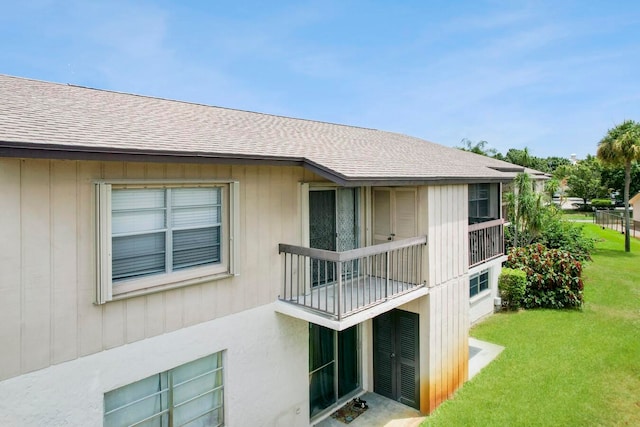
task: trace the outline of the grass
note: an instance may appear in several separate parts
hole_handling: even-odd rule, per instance
[[[594,216],[593,212],[587,212],[576,210],[562,210],[562,219],[572,221],[580,220],[581,221],[587,220],[588,221],[592,221]]]
[[[472,329],[471,336],[505,346],[503,353],[425,420],[422,426],[640,426],[640,242],[633,239],[631,253],[624,253],[624,236],[612,230],[602,230],[595,225],[587,224],[584,232],[599,239],[591,261],[582,273],[585,281],[585,305],[582,311],[530,310],[496,315]]]

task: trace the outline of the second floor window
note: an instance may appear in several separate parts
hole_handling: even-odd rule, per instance
[[[200,265],[217,264],[221,263],[222,213],[222,187],[208,187],[196,188],[182,187],[184,188],[112,189],[112,278],[114,282],[131,278],[161,273],[167,273]]]
[[[478,223],[500,218],[499,207],[499,184],[493,184],[485,183],[483,184],[469,184],[468,189],[469,195],[468,199],[469,213],[469,224]]]
[[[238,183],[233,181],[223,182],[114,182],[98,182],[96,188],[98,277],[96,302],[101,303],[120,298],[226,277],[237,274],[236,244],[238,232]]]

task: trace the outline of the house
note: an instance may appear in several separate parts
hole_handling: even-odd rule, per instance
[[[469,324],[492,312],[497,278],[504,258],[500,187],[523,168],[397,133],[187,103],[0,75],[0,188],[3,206],[0,210],[0,425],[127,425],[147,419],[162,425],[179,425],[195,418],[202,425],[308,426],[325,417],[343,402],[364,391],[373,391],[429,414],[467,379]]]
[[[640,193],[637,193],[637,194],[630,198],[629,201],[629,206],[631,207],[632,213],[632,217],[633,221],[640,221]]]

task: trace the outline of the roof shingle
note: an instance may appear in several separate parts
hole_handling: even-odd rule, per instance
[[[519,166],[400,134],[371,129],[223,108],[0,75],[0,149],[25,147],[83,152],[122,152],[182,157],[193,156],[288,160],[314,166],[337,181],[354,182],[371,180],[382,181],[465,181],[510,179]]]

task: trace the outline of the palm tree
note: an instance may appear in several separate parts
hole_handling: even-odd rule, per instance
[[[461,147],[456,147],[464,151],[472,152],[478,154],[485,156],[492,157],[497,154],[497,150],[493,148],[486,148],[489,143],[484,140],[479,141],[475,143],[469,139],[463,138],[460,142],[464,145]]]
[[[535,192],[533,186],[533,182],[529,174],[521,173],[514,178],[514,191],[505,195],[507,206],[507,215],[510,222],[512,243],[513,247],[519,247],[529,245],[540,234],[542,227],[544,205],[542,195]]]
[[[624,166],[625,170],[624,200],[625,224],[625,251],[630,253],[630,229],[629,206],[629,190],[631,178],[631,167],[633,162],[640,160],[640,124],[632,120],[625,120],[625,121],[609,130],[605,136],[598,144],[597,157],[605,164],[620,166]]]

